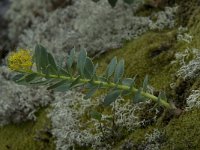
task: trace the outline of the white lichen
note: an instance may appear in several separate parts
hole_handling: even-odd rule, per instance
[[[180,60],[181,60],[181,65],[182,65],[178,71],[177,72],[177,76],[182,78],[186,80],[187,79],[193,79],[199,76],[200,72],[200,50],[195,48],[191,49],[185,49],[187,50],[186,53],[180,53],[176,55],[178,55]],[[185,58],[188,58],[191,57],[193,58],[187,63],[185,63]]]
[[[78,48],[83,47],[87,48],[88,52],[92,54],[98,54],[110,49],[121,47],[123,42],[137,37],[144,33],[150,29],[156,29],[161,30],[165,28],[172,28],[175,24],[175,14],[178,7],[166,7],[165,10],[154,14],[153,16],[157,18],[156,21],[151,20],[151,16],[143,17],[134,15],[138,7],[144,2],[137,0],[130,6],[124,4],[122,0],[119,0],[115,8],[111,8],[111,7],[106,0],[102,0],[97,3],[92,2],[92,0],[79,0],[73,1],[72,5],[49,11],[53,1],[48,1],[45,7],[40,7],[43,3],[37,0],[24,0],[19,2],[13,0],[12,2],[8,17],[10,21],[10,31],[9,33],[12,40],[19,36],[19,42],[18,46],[23,47],[33,48],[36,43],[40,43],[49,48],[50,51],[58,55],[63,55],[74,46]],[[31,22],[31,27],[27,26],[27,22]],[[39,13],[41,15],[34,15],[35,12]],[[24,9],[18,9],[22,7],[23,5]],[[30,8],[31,5],[34,8]],[[17,13],[17,17],[13,17],[16,15]]]
[[[186,110],[191,110],[193,108],[200,108],[200,91],[198,90],[192,90],[191,94],[189,96],[186,100],[187,105]]]
[[[9,24],[9,34],[8,32],[9,38],[13,41],[15,41],[23,31],[25,29],[30,27],[33,23],[33,22],[36,18],[40,20],[41,19],[43,18],[46,13],[52,9],[53,5],[52,0],[29,0],[22,0],[18,1],[18,2],[14,0],[10,0],[11,2],[10,8],[9,8],[5,17],[10,21],[11,21]]]
[[[50,94],[51,93],[47,92],[45,88],[32,88],[25,86],[15,84],[14,82],[10,80],[12,75],[11,71],[10,71],[5,67],[0,67],[0,126],[2,126],[11,123],[19,123],[23,121],[30,120],[36,120],[35,112],[41,107],[47,106],[53,99]]]
[[[65,94],[56,94],[55,98],[55,102],[52,104],[53,108],[49,115],[52,121],[52,134],[57,138],[56,143],[56,145],[57,149],[62,150],[73,148],[77,145],[82,146],[89,146],[93,143],[97,142],[99,137],[100,137],[99,133],[95,134],[90,133],[87,129],[89,129],[87,123],[83,124],[80,120],[82,115],[84,114],[86,109],[88,105],[95,105],[97,104],[92,104],[90,100],[84,100],[82,94],[70,91]]]
[[[157,129],[153,129],[155,130],[150,134],[146,134],[145,137],[145,142],[144,140],[145,145],[144,143],[145,147],[144,150],[160,150],[161,142],[159,141],[162,141],[163,135],[164,134]]]
[[[172,28],[174,27],[176,23],[175,22],[175,17],[178,7],[176,6],[174,7],[165,7],[165,10],[163,11],[161,11],[157,13],[153,14],[153,18],[156,18],[156,21],[152,21],[152,19],[149,25],[149,28],[155,30],[155,29],[162,30],[165,28]]]
[[[193,42],[192,41],[192,36],[191,35],[186,32],[188,32],[188,28],[187,27],[183,27],[181,25],[178,29],[177,38],[178,41],[183,41],[189,43]]]
[[[188,48],[187,48],[183,51],[185,52],[177,52],[175,55],[175,61],[172,62],[174,63],[178,62],[179,64],[183,66],[183,64],[184,66],[186,62],[185,62],[189,57],[190,53],[190,49]]]
[[[135,127],[140,126],[141,121],[140,123],[138,116],[136,116],[136,111],[139,111],[141,109],[139,104],[135,104],[134,106],[129,102],[125,102],[127,101],[122,98],[118,99],[115,103],[115,104],[112,105],[112,110],[115,111],[116,123],[118,126],[126,128],[129,131],[131,131],[135,129]]]
[[[56,146],[58,150],[65,150],[71,148],[73,149],[77,146],[95,149],[110,149],[113,143],[112,138],[110,137],[116,136],[116,138],[120,138],[123,133],[121,132],[122,130],[127,132],[135,130],[136,128],[140,126],[140,121],[136,114],[140,109],[139,105],[131,105],[130,102],[124,100],[124,99],[120,98],[112,105],[111,110],[112,113],[106,113],[102,112],[102,116],[101,123],[97,120],[90,117],[90,113],[98,108],[102,107],[101,104],[104,98],[102,97],[95,99],[91,99],[85,100],[83,99],[84,95],[73,91],[71,91],[64,94],[58,93],[55,97],[55,101],[52,105],[54,109],[48,114],[52,121],[52,132],[56,139]],[[112,119],[114,115],[115,127],[119,127],[117,131],[113,129],[113,123]]]

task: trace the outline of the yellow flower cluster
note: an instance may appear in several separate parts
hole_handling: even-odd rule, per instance
[[[23,49],[19,49],[19,51],[11,53],[8,58],[8,65],[11,70],[20,71],[30,71],[33,64],[31,52],[28,50]]]

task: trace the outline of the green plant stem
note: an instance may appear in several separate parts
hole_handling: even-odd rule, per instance
[[[117,84],[116,84],[112,82],[107,83],[109,82],[100,81],[96,80],[98,81],[93,80],[93,84],[98,85],[100,85],[104,87],[111,88],[117,88],[121,90],[126,90],[126,91],[130,90],[130,87],[125,85]],[[60,76],[56,75],[52,75],[50,74],[49,73],[48,78],[53,78],[67,80],[72,82],[76,80],[78,78],[73,77],[58,75]],[[158,102],[158,97],[155,96],[149,93],[145,92],[142,91],[141,94],[143,96],[150,99],[155,102]],[[162,99],[160,99],[159,102],[159,104],[168,109],[176,109],[175,106],[170,105],[168,102]],[[31,71],[29,72],[19,71],[17,72],[26,73],[34,73],[38,75],[38,76],[47,77],[47,75],[42,73]],[[81,83],[85,83],[85,84],[90,82],[92,80],[88,79],[79,79],[80,84]],[[139,90],[134,87],[132,87],[131,92],[135,93]]]

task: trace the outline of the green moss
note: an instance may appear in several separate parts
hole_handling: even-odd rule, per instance
[[[200,8],[197,8],[193,13],[190,19],[188,24],[189,30],[190,31],[189,34],[191,34],[193,37],[193,39],[191,43],[190,42],[191,47],[198,48],[200,48],[200,43],[199,38],[200,40],[200,33],[199,35],[200,31],[200,18],[199,20],[200,16]]]
[[[193,36],[193,39],[191,43],[187,45],[192,48],[200,48],[200,42],[199,40],[200,36],[199,32],[200,34],[200,14],[199,1],[197,0],[189,0],[191,1],[185,0],[177,0],[179,4],[180,5],[179,10],[177,17],[180,21],[181,26],[185,26],[188,27],[189,31],[189,34]],[[186,45],[186,44],[181,43],[181,45]],[[180,44],[179,45],[180,47]]]
[[[31,121],[22,123],[21,124],[13,125],[13,124],[5,126],[0,128],[0,149],[3,150],[9,150],[7,149],[16,150],[55,150],[55,145],[54,145],[52,137],[49,137],[47,134],[43,133],[38,133],[39,131],[44,129],[48,127],[50,124],[48,119],[46,116],[46,110],[48,109],[43,108],[37,113],[37,117],[38,117],[36,122]],[[36,136],[37,137],[44,139],[40,141],[35,140]]]
[[[128,138],[132,140],[132,142],[133,140],[135,145],[140,145],[145,138],[145,135],[151,133],[155,127],[153,126],[149,126],[148,128],[144,129],[140,129],[140,128],[136,130],[131,134],[130,134]]]
[[[103,72],[111,59],[115,56],[117,56],[119,60],[121,58],[125,59],[125,76],[128,77],[133,77],[137,74],[138,82],[138,83],[142,83],[141,82],[147,74],[150,76],[150,81],[153,86],[159,89],[164,89],[169,85],[172,80],[171,79],[171,74],[175,72],[176,68],[173,68],[170,62],[174,57],[175,50],[173,49],[173,45],[175,41],[175,32],[173,31],[153,32],[153,31],[147,33],[135,40],[126,43],[123,47],[123,48],[115,50],[112,50],[103,55],[98,61],[99,62],[100,62],[101,71],[99,72]]]
[[[130,134],[123,140],[117,144],[114,148],[114,149],[119,150],[121,150],[122,145],[127,145],[128,140],[132,145],[132,148],[130,149],[134,150],[138,150],[138,147],[145,143],[146,141],[145,139],[147,134],[152,134],[153,130],[154,132],[155,126],[150,126],[144,129],[139,128],[134,131]]]
[[[172,120],[165,129],[166,130],[166,134],[167,140],[163,146],[162,147],[163,150],[176,149],[190,149],[195,150],[200,148],[200,142],[199,144],[200,138],[200,132],[199,128],[200,124],[200,110],[196,109],[195,110],[188,112],[187,112],[179,117]]]

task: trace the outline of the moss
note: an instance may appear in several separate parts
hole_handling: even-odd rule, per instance
[[[132,145],[131,149],[135,150],[140,149],[142,149],[138,147],[141,147],[142,144],[144,144],[145,140],[147,134],[151,134],[155,128],[155,126],[150,126],[144,129],[139,128],[132,132],[131,134],[127,135],[127,137],[116,145],[114,148],[114,149],[119,150],[123,149],[121,148],[124,144],[124,146],[128,144],[126,143],[131,143]]]
[[[101,72],[105,69],[110,60],[115,56],[117,56],[119,60],[121,58],[125,59],[125,76],[128,77],[133,77],[137,74],[138,82],[138,83],[142,83],[141,82],[147,74],[150,76],[150,81],[153,86],[159,89],[164,89],[169,85],[172,80],[171,79],[171,74],[175,72],[176,68],[173,68],[170,63],[174,56],[175,50],[174,52],[173,45],[175,41],[175,31],[171,31],[155,32],[152,31],[145,34],[139,38],[135,40],[126,43],[123,48],[115,50],[110,50],[112,51],[108,52],[102,56],[98,60]]]
[[[183,26],[187,26],[191,16],[194,12],[197,8],[198,10],[199,5],[199,1],[197,0],[189,0],[191,1],[185,0],[176,0],[176,2],[179,6],[179,10],[177,15],[177,19],[178,23],[182,25]]]
[[[36,122],[31,121],[19,124],[17,124],[13,125],[13,124],[5,126],[0,128],[0,149],[3,150],[13,149],[14,150],[53,150],[55,149],[55,145],[54,145],[52,137],[48,136],[48,133],[43,133],[41,132],[39,133],[40,130],[44,130],[46,128],[50,125],[49,121],[46,116],[46,110],[48,109],[43,108],[37,113],[37,117],[38,117]],[[34,139],[36,138],[40,138],[42,139],[38,141]]]
[[[199,128],[200,124],[200,119],[199,114],[200,116],[200,110],[196,109],[190,112],[187,112],[178,118],[173,119],[165,128],[166,132],[167,141],[162,147],[163,150],[174,149],[199,149],[200,147],[200,142],[199,144],[200,138],[200,132]]]
[[[137,129],[129,135],[127,136],[125,140],[121,141],[116,147],[116,149],[120,149],[121,145],[122,145],[127,141],[131,141],[133,144],[135,149],[142,145],[142,144],[145,140],[145,135],[151,133],[155,128],[164,132],[165,133],[163,139],[160,139],[162,144],[160,145],[162,150],[177,149],[175,150],[189,149],[196,150],[200,148],[200,142],[199,144],[200,138],[199,136],[200,132],[199,128],[200,124],[200,120],[199,116],[200,114],[200,110],[196,109],[195,110],[188,112],[186,112],[179,117],[180,118],[175,118],[171,120],[169,124],[163,128],[164,127],[154,126],[150,126],[146,128],[142,129],[141,128]]]
[[[199,40],[200,36],[199,32],[200,34],[200,18],[199,20],[200,16],[200,8],[197,8],[193,13],[190,19],[188,24],[189,32],[193,37],[193,39],[191,43],[190,44],[191,46],[196,48],[200,48],[200,42]]]

